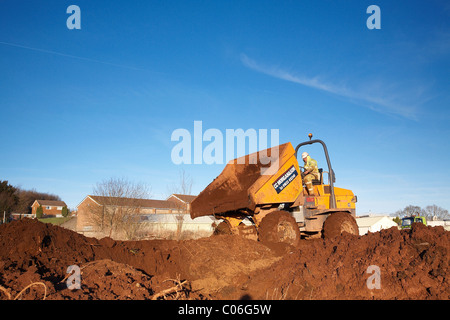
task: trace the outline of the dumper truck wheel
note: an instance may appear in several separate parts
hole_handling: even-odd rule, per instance
[[[216,235],[222,235],[226,234],[227,235],[232,234],[231,228],[229,224],[225,221],[221,221],[215,228],[213,234]]]
[[[281,243],[285,243],[290,245],[297,246],[300,240],[300,231],[297,223],[290,213],[286,211],[275,211],[268,214],[262,219],[261,224],[258,230],[259,236],[259,240],[263,242]]]
[[[344,232],[355,235],[359,235],[359,231],[358,226],[354,217],[347,212],[335,212],[328,216],[324,223],[323,228],[323,234],[324,238],[332,238],[340,236]]]

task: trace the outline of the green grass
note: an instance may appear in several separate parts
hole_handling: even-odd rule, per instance
[[[55,225],[59,225],[67,221],[72,218],[70,215],[69,217],[65,217],[51,218],[45,218],[37,219],[41,222],[46,223],[50,223]]]

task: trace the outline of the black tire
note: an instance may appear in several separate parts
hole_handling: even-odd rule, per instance
[[[232,234],[231,228],[228,223],[227,221],[223,221],[219,223],[214,230],[213,234],[216,235],[224,235],[224,234],[228,235]]]
[[[294,246],[298,246],[300,239],[300,231],[297,223],[290,213],[286,211],[275,211],[268,214],[262,219],[261,224],[258,230],[259,235],[259,239],[261,242],[278,243],[283,243],[288,244]]]
[[[340,236],[345,232],[355,235],[359,235],[359,231],[358,226],[356,222],[356,219],[347,212],[334,212],[328,216],[324,223],[323,228],[323,234],[324,238],[334,238]]]

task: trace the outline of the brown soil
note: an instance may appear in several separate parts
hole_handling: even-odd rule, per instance
[[[238,299],[242,298],[263,299],[450,299],[449,264],[448,252],[450,243],[450,234],[441,227],[426,227],[415,223],[412,230],[400,231],[394,228],[362,236],[346,234],[333,239],[302,240],[297,247],[285,245],[269,245],[230,235],[221,235],[195,240],[174,241],[170,240],[118,241],[106,238],[100,240],[89,238],[66,229],[32,220],[26,219],[0,226],[0,299],[14,298],[31,283],[36,284],[21,293],[19,299],[44,299],[44,284],[46,288],[45,299],[102,299],[106,300],[129,299]],[[81,290],[68,290],[66,283],[66,270],[69,265],[78,265],[81,270]],[[366,283],[371,274],[367,273],[367,268],[372,265],[379,266],[381,277],[381,289],[368,289]]]

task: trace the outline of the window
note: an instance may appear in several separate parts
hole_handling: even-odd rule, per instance
[[[412,219],[413,218],[404,218],[402,221],[402,226],[411,226],[412,222],[413,222]]]
[[[416,219],[415,217],[414,222],[423,223],[424,223],[423,218],[419,217],[417,218]]]

